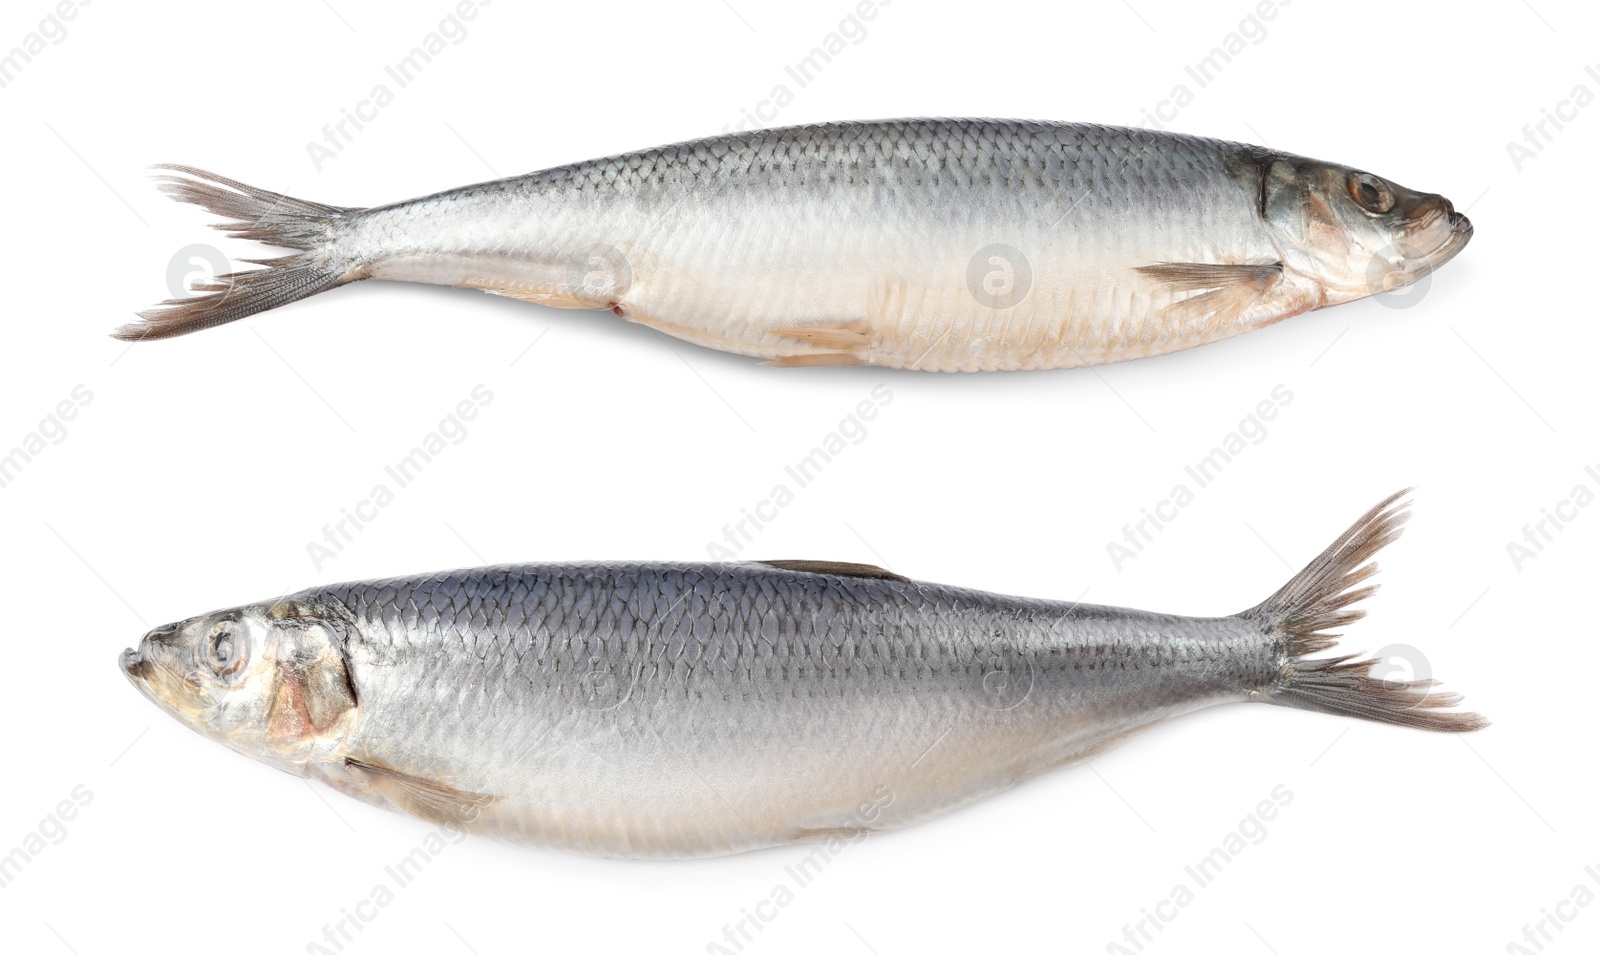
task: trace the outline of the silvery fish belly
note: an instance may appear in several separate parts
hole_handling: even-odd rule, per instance
[[[1335,642],[1327,630],[1354,620],[1373,552],[1397,535],[1406,513],[1391,499],[1376,507],[1273,597],[1235,616],[1199,618],[1005,596],[915,581],[865,565],[802,561],[699,564],[620,563],[510,566],[327,587],[157,628],[121,657],[127,676],[150,700],[200,732],[264,762],[430,821],[517,842],[622,857],[692,857],[861,834],[913,824],[1086,756],[1164,718],[1222,702],[1254,700],[1435,730],[1471,730],[1484,723],[1427,684],[1374,680],[1371,659],[1317,656]]]
[[[872,365],[938,371],[1063,368],[1157,355],[1229,337],[1303,312],[1406,285],[1456,254],[1470,238],[1472,225],[1441,196],[1411,191],[1367,172],[1257,147],[1149,130],[1073,124],[979,120],[909,120],[828,124],[744,132],[586,162],[364,210],[297,200],[188,167],[168,166],[167,192],[232,220],[218,228],[295,251],[258,269],[216,277],[191,297],[167,301],[117,333],[127,339],[161,338],[224,323],[364,278],[470,287],[556,307],[604,309],[691,342],[787,365]]]

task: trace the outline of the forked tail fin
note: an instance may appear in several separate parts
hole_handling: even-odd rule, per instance
[[[1376,585],[1356,587],[1377,572],[1377,565],[1369,559],[1401,534],[1410,503],[1401,500],[1410,490],[1395,493],[1370,510],[1313,561],[1272,596],[1239,616],[1255,621],[1280,641],[1280,676],[1265,701],[1281,705],[1436,731],[1455,732],[1477,730],[1489,724],[1475,713],[1445,710],[1461,701],[1457,694],[1432,691],[1435,680],[1395,681],[1373,678],[1370,669],[1384,661],[1353,654],[1312,659],[1312,655],[1336,645],[1340,634],[1327,632],[1362,618],[1366,611],[1349,607],[1377,590]]]
[[[359,278],[345,263],[336,260],[332,247],[335,230],[343,219],[362,210],[305,201],[260,189],[189,166],[165,165],[154,167],[174,174],[158,176],[161,190],[177,200],[197,205],[232,221],[212,225],[236,237],[301,251],[280,258],[243,260],[266,268],[219,275],[193,289],[199,293],[191,297],[170,299],[139,314],[142,321],[121,326],[113,334],[118,339],[133,341],[172,337],[219,325],[302,299]]]

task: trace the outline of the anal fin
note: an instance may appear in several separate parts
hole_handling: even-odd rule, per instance
[[[771,329],[771,334],[827,348],[843,351],[853,351],[867,348],[870,344],[870,327],[865,321],[853,321],[848,323],[781,327]]]
[[[868,827],[839,826],[841,827],[805,828],[798,829],[793,841],[801,843],[811,843],[835,841],[854,842],[861,840],[881,830]]]
[[[479,289],[490,294],[555,308],[590,309],[610,307],[607,301],[592,297],[582,297],[553,291],[546,288],[542,289],[468,278],[456,287]]]
[[[866,364],[865,359],[857,355],[846,353],[814,353],[808,354],[780,357],[761,362],[764,366],[778,367],[856,366]]]
[[[871,347],[871,325],[865,321],[858,320],[830,324],[826,323],[802,326],[787,326],[770,329],[770,335],[829,350],[824,352],[781,357],[770,360],[764,363],[776,367],[839,366],[867,364],[865,357]]]
[[[446,828],[466,830],[476,821],[482,810],[498,797],[491,795],[464,791],[436,781],[414,776],[389,768],[347,757],[344,761],[345,766],[355,771],[374,790],[403,811]]]

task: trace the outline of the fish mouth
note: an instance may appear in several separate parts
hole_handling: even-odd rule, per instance
[[[130,683],[148,700],[164,711],[179,716],[179,709],[174,700],[169,699],[158,687],[157,683],[182,683],[182,679],[155,660],[145,655],[142,650],[129,648],[122,651],[118,659],[119,666]]]
[[[1464,215],[1452,209],[1448,211],[1446,220],[1449,225],[1449,232],[1434,250],[1421,256],[1416,267],[1410,271],[1413,280],[1421,279],[1459,254],[1471,239],[1474,233],[1474,228],[1470,220]]]
[[[1447,220],[1452,230],[1446,244],[1454,243],[1456,252],[1466,245],[1474,233],[1474,227],[1472,223],[1464,214],[1452,210],[1448,213]]]
[[[1448,200],[1438,197],[1438,204],[1416,220],[1413,229],[1419,237],[1442,231],[1445,235],[1428,251],[1403,252],[1404,260],[1397,271],[1403,278],[1403,284],[1411,284],[1424,278],[1460,253],[1474,235],[1474,226],[1465,215],[1455,210]],[[1408,243],[1401,239],[1400,249],[1405,250]]]
[[[161,706],[161,702],[154,694],[150,684],[150,671],[151,663],[139,650],[128,648],[122,651],[118,659],[119,667],[130,683],[146,698]]]

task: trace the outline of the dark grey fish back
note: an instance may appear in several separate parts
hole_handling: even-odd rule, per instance
[[[944,196],[979,189],[989,198],[1011,189],[1070,189],[1086,204],[1147,202],[1156,196],[1192,192],[1198,187],[1223,187],[1241,164],[1266,151],[1223,141],[1166,132],[1089,124],[971,119],[912,119],[868,122],[840,122],[739,132],[569,164],[514,178],[446,191],[437,197],[470,193],[486,196],[548,185],[583,195],[627,193],[642,200],[665,187],[714,184],[817,195],[831,187],[846,189],[877,186],[889,193],[904,189]]]
[[[728,671],[734,663],[762,653],[843,658],[868,652],[896,653],[896,637],[953,635],[976,626],[1014,628],[1049,616],[1051,603],[892,579],[843,577],[777,569],[755,564],[596,564],[516,565],[341,585],[307,594],[312,600],[336,602],[355,626],[350,639],[380,657],[428,647],[442,640],[491,640],[552,663],[577,657],[588,650],[612,652],[615,642],[648,636],[651,655],[671,662],[693,654]]]
[[[1063,680],[1113,663],[1124,670],[1153,668],[1205,654],[1230,655],[1206,621],[1139,611],[1004,596],[913,581],[806,573],[755,564],[596,564],[507,566],[342,585],[306,595],[315,602],[333,602],[346,610],[352,649],[374,664],[411,666],[426,674],[429,665],[482,668],[499,691],[516,696],[553,691],[582,702],[584,676],[599,672],[625,687],[635,703],[695,690],[757,695],[927,692],[981,695],[984,671],[1020,664]]]

